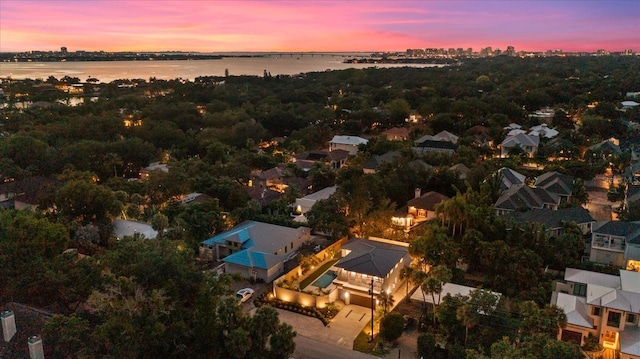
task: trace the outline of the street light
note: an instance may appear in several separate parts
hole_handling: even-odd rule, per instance
[[[370,288],[369,292],[371,297],[371,342],[375,341],[374,340],[374,281],[372,277],[371,281]]]

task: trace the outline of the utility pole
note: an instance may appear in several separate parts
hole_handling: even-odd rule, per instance
[[[374,340],[374,281],[372,277],[371,281],[369,293],[371,297],[371,342],[375,341]]]

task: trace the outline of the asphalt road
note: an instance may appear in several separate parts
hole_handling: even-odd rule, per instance
[[[306,337],[298,335],[294,340],[296,343],[296,348],[291,358],[294,359],[380,359],[379,357],[355,351],[325,343]]]

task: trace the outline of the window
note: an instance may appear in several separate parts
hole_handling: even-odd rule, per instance
[[[585,284],[580,283],[576,283],[575,285],[574,283],[574,289],[573,293],[574,295],[586,297],[586,293],[587,285]]]
[[[592,311],[592,315],[596,316],[600,316],[601,314],[601,307],[593,307]]]
[[[290,248],[292,251],[293,247],[293,242],[291,242],[290,244]]]
[[[634,314],[628,313],[626,316],[626,323],[633,324],[636,322],[636,315]]]
[[[609,311],[608,315],[607,326],[612,327],[618,328],[620,326],[621,316],[621,312]]]

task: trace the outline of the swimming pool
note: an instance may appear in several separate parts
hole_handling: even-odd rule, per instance
[[[337,276],[336,272],[331,270],[329,270],[319,277],[312,285],[321,288],[325,288],[329,286]]]

